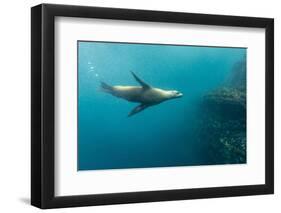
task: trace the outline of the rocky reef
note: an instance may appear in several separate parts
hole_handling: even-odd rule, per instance
[[[228,87],[223,87],[218,89],[217,89],[209,93],[203,97],[203,101],[209,113],[214,114],[217,116],[215,117],[220,117],[223,119],[227,120],[236,119],[240,117],[242,118],[245,117],[246,107],[246,91],[243,89],[234,88]]]
[[[206,162],[209,164],[223,164],[246,163],[246,83],[245,79],[246,74],[244,66],[242,66],[240,61],[239,65],[235,65],[231,74],[232,78],[223,86],[212,91],[203,96],[199,109],[200,112],[198,121],[199,123],[198,140],[205,144],[202,147],[204,153],[206,157]]]

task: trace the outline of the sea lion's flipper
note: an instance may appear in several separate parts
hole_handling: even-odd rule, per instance
[[[137,82],[141,84],[140,85],[145,89],[147,89],[151,88],[151,86],[142,80],[132,71],[131,72]]]
[[[128,114],[128,118],[129,117],[144,110],[145,109],[151,105],[141,104],[137,106]]]
[[[113,89],[113,87],[109,85],[104,82],[101,82],[100,87],[101,91],[109,93],[112,93]]]

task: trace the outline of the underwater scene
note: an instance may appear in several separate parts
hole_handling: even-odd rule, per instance
[[[245,164],[247,155],[246,150],[246,73],[247,49],[234,47],[220,47],[159,44],[118,43],[111,42],[77,41],[78,73],[78,146],[78,171],[91,170],[166,167],[241,164]]]

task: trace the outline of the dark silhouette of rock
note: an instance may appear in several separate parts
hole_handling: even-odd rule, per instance
[[[234,65],[233,69],[229,77],[226,81],[224,86],[216,89],[205,95],[202,99],[198,115],[199,115],[198,126],[199,129],[198,134],[198,139],[202,143],[204,143],[203,152],[206,156],[206,160],[207,164],[223,164],[246,163],[246,62],[243,60]]]
[[[230,87],[235,88],[245,89],[246,85],[246,60],[243,59],[235,64],[234,65],[231,72],[226,81],[226,85]]]

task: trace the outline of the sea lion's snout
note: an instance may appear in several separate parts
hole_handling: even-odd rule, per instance
[[[178,97],[182,97],[183,95],[183,93],[177,91],[176,96]]]
[[[179,92],[177,92],[176,97],[177,98],[179,98],[183,96],[183,93]]]
[[[183,96],[183,93],[180,92],[176,90],[173,90],[172,92],[171,90],[172,98],[179,98]]]

